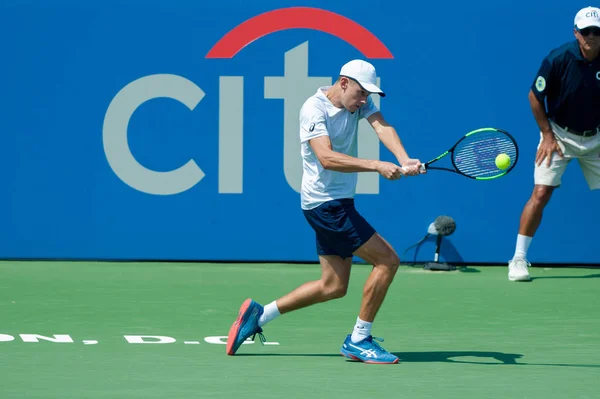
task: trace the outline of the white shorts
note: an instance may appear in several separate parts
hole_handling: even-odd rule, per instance
[[[562,177],[569,162],[574,159],[577,159],[583,172],[585,178],[591,190],[600,189],[600,134],[590,137],[579,136],[568,132],[550,120],[551,127],[553,131],[557,142],[563,152],[564,158],[562,158],[556,153],[554,153],[549,167],[546,166],[547,159],[544,160],[540,166],[535,165],[534,180],[536,185],[543,185],[556,187],[560,186]],[[542,141],[542,135],[540,132],[540,145]]]

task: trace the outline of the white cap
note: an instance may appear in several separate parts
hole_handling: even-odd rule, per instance
[[[580,10],[576,15],[574,20],[574,24],[577,29],[584,29],[591,26],[600,27],[600,9],[595,7],[587,7]]]
[[[384,98],[385,94],[376,84],[377,82],[376,72],[373,65],[363,60],[356,59],[348,62],[341,68],[340,75],[345,76],[354,80],[357,81],[362,88],[371,93],[377,93]]]

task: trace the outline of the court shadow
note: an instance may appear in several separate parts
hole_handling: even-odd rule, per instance
[[[498,352],[476,351],[433,351],[431,352],[394,352],[393,354],[399,357],[400,361],[405,363],[412,362],[439,362],[496,365],[501,364],[517,364],[517,359],[523,358],[523,354],[518,354]],[[457,358],[465,358],[467,357],[472,359],[470,360],[461,360]],[[471,360],[475,357],[477,360]]]
[[[482,272],[478,269],[472,267],[464,266],[457,266],[457,270],[462,273],[480,273]]]
[[[517,364],[516,360],[524,356],[520,354],[510,354],[499,352],[458,351],[437,351],[435,352],[393,352],[394,355],[398,356],[401,362],[442,362],[459,363],[482,364]],[[239,353],[234,356],[241,356],[292,357],[342,357],[340,353],[330,354],[291,353]],[[489,359],[486,361],[470,361],[454,359],[462,357]]]
[[[436,351],[432,352],[393,352],[393,354],[399,357],[400,363],[423,362],[439,362],[465,364],[492,365],[537,366],[569,367],[590,368],[600,368],[600,364],[577,364],[555,363],[532,363],[518,362],[517,360],[523,358],[522,354],[507,353],[499,352],[473,351]],[[465,359],[461,360],[460,358],[470,358],[469,360]]]
[[[541,366],[564,367],[587,368],[600,368],[600,364],[577,364],[555,363],[530,363],[518,362],[517,360],[522,358],[523,354],[483,351],[433,351],[429,352],[391,352],[400,358],[400,363],[437,363],[435,362],[462,364],[471,364],[495,366]],[[337,353],[332,354],[328,353],[317,354],[311,353],[237,353],[235,357],[320,357],[324,358],[337,357],[344,359],[341,354]],[[345,359],[349,363],[360,363],[349,359]]]
[[[322,354],[288,353],[236,353],[235,356],[238,357],[248,356],[251,357],[255,356],[276,357],[338,357],[342,358],[343,357],[340,353],[334,354]]]
[[[481,273],[481,270],[480,270],[476,268],[465,266],[454,266],[457,268],[454,270],[427,270],[428,272],[435,273],[446,273],[450,272],[469,273]],[[414,269],[425,269],[424,264],[404,264],[402,265],[408,266]]]
[[[538,276],[540,277],[531,276],[531,280],[546,279],[579,279],[596,278],[600,278],[600,274],[589,274],[591,275],[575,276]]]
[[[414,264],[422,262],[418,260],[420,251],[424,248],[431,251],[432,259],[435,252],[437,241],[437,236],[428,234],[415,244],[405,250],[400,259],[405,259],[408,253],[413,252],[413,259],[409,262]],[[444,237],[440,244],[440,261],[445,261],[449,263],[464,263],[464,260],[461,255],[453,244],[451,239]]]

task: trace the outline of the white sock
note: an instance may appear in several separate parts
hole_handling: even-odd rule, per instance
[[[260,317],[258,321],[258,325],[261,327],[270,321],[274,319],[280,315],[280,313],[275,301],[273,301],[265,306],[263,314]]]
[[[351,339],[352,342],[356,343],[366,338],[371,335],[372,322],[368,322],[364,321],[357,317],[357,321],[352,334]]]
[[[517,236],[517,240],[515,253],[513,259],[526,259],[527,253],[528,250],[532,240],[532,237],[521,235],[520,234]]]

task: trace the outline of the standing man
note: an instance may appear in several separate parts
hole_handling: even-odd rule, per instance
[[[419,174],[420,161],[409,158],[394,128],[387,123],[369,96],[373,93],[386,96],[377,85],[375,68],[370,63],[360,60],[353,60],[342,66],[339,77],[333,86],[319,88],[304,104],[300,112],[301,153],[303,160],[303,173],[301,193],[301,207],[306,219],[316,234],[316,247],[322,271],[320,280],[308,282],[264,307],[249,298],[243,303],[228,335],[227,354],[233,355],[247,338],[262,333],[262,326],[279,315],[319,303],[343,297],[347,293],[353,254],[374,265],[371,273],[365,284],[360,311],[352,333],[343,342],[341,353],[348,358],[368,363],[391,364],[398,362],[398,357],[383,349],[371,335],[372,324],[398,268],[400,261],[396,252],[355,209],[354,200],[358,172],[377,172],[387,179],[396,180],[402,176]],[[358,123],[361,118],[367,119],[383,143],[395,156],[402,168],[394,163],[357,158],[357,137]]]
[[[542,133],[536,156],[534,177],[535,183],[533,192],[522,212],[514,257],[509,263],[509,281],[529,281],[529,263],[526,257],[529,246],[542,218],[543,209],[547,204],[555,188],[561,185],[561,178],[569,162],[573,159],[578,160],[590,189],[600,189],[600,82],[600,9],[593,7],[586,7],[576,14],[574,22],[574,33],[576,40],[555,49],[544,59],[529,93],[529,99],[533,114]]]

